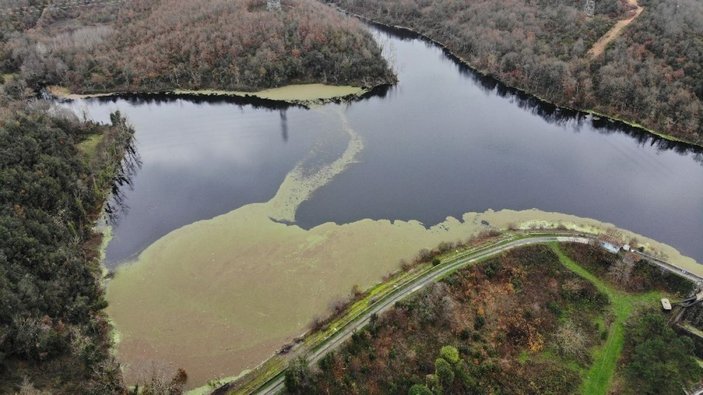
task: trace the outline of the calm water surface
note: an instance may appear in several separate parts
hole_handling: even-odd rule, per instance
[[[372,29],[398,73],[399,83],[384,94],[345,106],[351,126],[364,137],[365,145],[359,160],[299,207],[296,222],[306,228],[330,221],[346,223],[365,218],[419,220],[428,225],[471,211],[536,208],[594,218],[658,239],[703,262],[703,153],[679,145],[671,144],[613,123],[553,108],[481,78],[447,57],[439,48],[423,41]],[[107,120],[110,112],[119,108],[136,128],[137,148],[143,166],[121,190],[125,210],[119,215],[107,253],[107,265],[113,266],[132,257],[154,241],[177,227],[228,212],[249,203],[270,200],[287,173],[314,148],[319,153],[339,151],[346,142],[335,132],[339,125],[322,111],[291,108],[284,110],[224,102],[198,103],[186,100],[153,101],[117,99],[77,101],[69,105],[97,120]]]

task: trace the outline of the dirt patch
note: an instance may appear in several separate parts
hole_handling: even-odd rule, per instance
[[[636,0],[627,0],[628,4],[633,7],[633,10],[629,12],[629,16],[625,19],[619,21],[595,43],[587,53],[590,58],[595,59],[603,53],[608,44],[617,38],[627,26],[631,23],[640,15],[644,8],[640,6]]]

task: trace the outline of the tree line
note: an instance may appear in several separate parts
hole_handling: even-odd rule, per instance
[[[412,394],[575,393],[581,380],[578,370],[591,365],[590,349],[603,341],[589,320],[602,317],[609,300],[591,284],[566,269],[546,245],[512,250],[500,256],[463,269],[397,303],[383,314],[371,317],[368,325],[356,332],[349,341],[320,360],[316,369],[310,369],[304,360],[294,360],[285,372],[286,393],[297,394],[361,393],[368,394]],[[520,362],[521,355],[538,355],[543,351],[553,356],[549,358],[530,357],[529,361]]]
[[[0,379],[0,393],[31,392],[37,388],[55,393],[117,393],[124,390],[118,364],[111,353],[111,327],[103,310],[107,305],[101,283],[102,276],[98,253],[101,237],[92,230],[115,177],[119,174],[122,157],[132,142],[133,130],[119,113],[112,114],[110,126],[80,120],[68,110],[61,110],[42,100],[32,99],[24,81],[14,80],[0,86],[0,236]],[[80,143],[92,136],[100,137],[94,154],[88,155],[80,150]]]
[[[75,92],[139,92],[170,91],[176,89],[256,90],[293,83],[314,83],[343,84],[368,87],[394,82],[395,78],[372,37],[359,23],[314,0],[283,0],[281,10],[268,10],[265,0],[156,0],[131,0],[112,8],[91,7],[63,9],[47,7],[31,28],[22,32],[7,33],[1,51],[7,58],[4,63],[5,71],[18,71],[31,86],[62,85]]]
[[[618,20],[630,16],[632,6],[621,0],[597,0],[595,17],[588,18],[583,10],[584,2],[577,0],[477,0],[469,2],[456,0],[439,1],[423,0],[328,0],[345,9],[382,23],[406,26],[444,44],[478,70],[495,77],[509,85],[522,89],[557,104],[579,109],[592,110],[640,124],[646,127],[699,145],[703,143],[703,43],[703,4],[695,0],[642,0],[643,12],[606,50],[603,56],[592,60],[587,54],[590,47]]]

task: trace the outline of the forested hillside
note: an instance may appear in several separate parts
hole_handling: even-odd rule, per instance
[[[595,101],[593,107],[605,112],[614,113],[642,123],[646,126],[698,144],[703,144],[703,2],[695,0],[639,0],[645,10],[626,31],[594,66]]]
[[[106,305],[100,280],[102,276],[98,253],[101,237],[92,230],[107,193],[119,173],[122,157],[131,144],[133,131],[119,114],[113,114],[110,126],[80,121],[70,111],[58,109],[43,101],[29,99],[23,81],[13,80],[0,86],[0,217],[0,349],[0,393],[14,393],[22,389],[26,395],[35,387],[53,393],[79,394],[83,393],[104,394],[117,393],[123,390],[119,367],[111,353],[110,326],[103,310]]]
[[[581,381],[579,373],[593,362],[588,350],[603,342],[598,329],[590,323],[601,319],[609,299],[589,283],[566,269],[546,245],[515,250],[475,266],[460,270],[426,290],[397,303],[391,310],[372,320],[368,326],[357,332],[347,344],[319,361],[319,371],[308,371],[302,363],[296,363],[286,374],[287,392],[298,394],[353,393],[374,394],[452,394],[531,393],[568,394],[576,392]]]
[[[17,70],[33,87],[54,84],[64,86],[75,92],[148,92],[178,89],[256,90],[293,83],[325,83],[337,85],[372,86],[394,82],[394,77],[374,40],[356,21],[314,0],[282,0],[280,9],[268,9],[266,0],[129,0],[117,6],[60,8],[46,7],[31,29],[25,32],[6,35],[3,53],[10,58],[5,63],[5,72]],[[23,26],[27,25],[18,20],[14,25]]]
[[[288,394],[398,394],[421,395],[444,394],[600,394],[680,394],[682,389],[700,386],[703,370],[697,365],[692,340],[676,333],[667,323],[668,317],[658,308],[660,295],[672,295],[693,287],[692,283],[672,276],[660,277],[660,269],[644,262],[629,264],[619,257],[591,245],[563,244],[557,247],[541,245],[516,249],[456,272],[399,302],[358,331],[341,347],[319,360],[316,368],[310,368],[304,359],[295,359],[286,372],[285,382]]]
[[[640,124],[650,129],[698,144],[703,144],[703,34],[703,4],[696,0],[644,0],[640,3],[645,9],[606,50],[604,55],[592,59],[587,50],[617,21],[631,15],[633,6],[622,0],[596,1],[596,14],[590,19],[584,12],[584,2],[579,0],[477,0],[468,2],[456,0],[437,1],[419,0],[330,0],[342,8],[382,23],[409,27],[443,44],[478,70],[495,77],[509,85],[522,89],[558,104],[585,110],[593,110]]]

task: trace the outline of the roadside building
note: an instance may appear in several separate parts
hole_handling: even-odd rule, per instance
[[[598,238],[598,243],[600,247],[613,254],[617,254],[620,252],[622,243],[619,239],[611,235],[605,234],[601,234]]]
[[[600,242],[601,247],[605,249],[607,251],[613,254],[617,254],[620,250],[620,249],[621,248],[616,245],[609,242],[603,241]]]
[[[661,301],[661,303],[663,310],[667,311],[671,311],[672,309],[672,307],[670,301],[666,298],[662,298]]]

